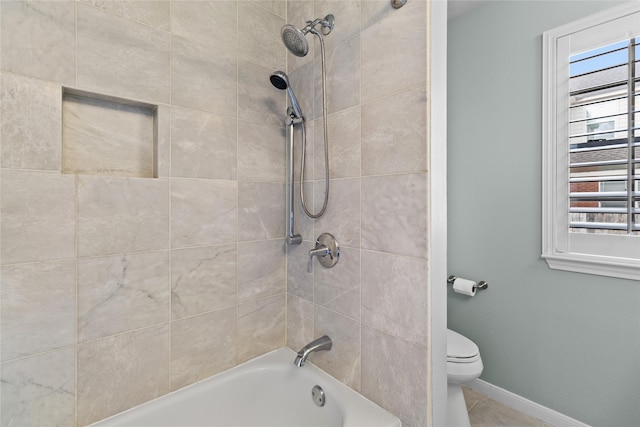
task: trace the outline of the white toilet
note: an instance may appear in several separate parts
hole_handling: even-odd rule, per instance
[[[470,427],[470,423],[462,390],[461,384],[468,382],[480,376],[483,370],[483,364],[480,355],[478,346],[472,341],[464,336],[454,331],[447,329],[447,367],[448,389],[448,423],[449,427]]]

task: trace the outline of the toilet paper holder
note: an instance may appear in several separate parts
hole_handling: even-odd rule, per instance
[[[488,288],[488,283],[485,281],[479,281],[474,287],[475,290],[483,290]],[[448,285],[449,284],[453,284],[457,278],[456,276],[452,275],[450,275],[447,280]]]

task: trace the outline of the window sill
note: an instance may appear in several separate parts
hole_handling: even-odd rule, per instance
[[[605,276],[626,279],[640,281],[640,261],[636,260],[606,257],[571,253],[555,253],[549,254],[543,253],[542,256],[545,260],[551,269],[553,269]]]

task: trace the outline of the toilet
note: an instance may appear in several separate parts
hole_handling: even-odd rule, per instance
[[[478,347],[474,342],[462,335],[454,331],[447,329],[447,371],[448,393],[447,407],[448,413],[448,423],[449,427],[470,427],[470,423],[464,398],[461,385],[474,379],[479,377],[483,370],[483,365]]]

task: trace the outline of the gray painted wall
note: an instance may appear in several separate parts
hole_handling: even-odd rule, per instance
[[[541,247],[541,35],[544,31],[620,3],[611,1],[588,2],[578,1],[493,1],[449,22],[448,95],[449,271],[456,275],[490,282],[490,289],[470,298],[448,292],[448,326],[466,335],[479,345],[485,367],[482,379],[586,423],[596,426],[640,426],[640,282],[552,270],[540,257]]]

